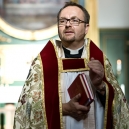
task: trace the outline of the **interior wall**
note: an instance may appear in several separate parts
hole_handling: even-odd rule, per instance
[[[129,63],[128,59],[129,57],[129,53],[127,49],[127,44],[129,40],[129,29],[103,29],[101,30],[100,31],[100,47],[106,55],[107,56],[111,63],[114,74],[116,77],[117,81],[118,81],[120,86],[125,86],[125,95],[128,102],[129,102],[129,89],[128,84],[129,86],[129,81],[128,77],[129,73],[128,68],[129,70]],[[121,69],[119,73],[118,74],[117,67],[118,67],[117,60],[121,60]]]
[[[101,28],[129,28],[129,6],[128,8],[129,4],[129,0],[98,0],[98,27]]]

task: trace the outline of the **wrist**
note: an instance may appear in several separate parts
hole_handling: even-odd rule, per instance
[[[97,92],[104,94],[106,90],[106,86],[104,82],[102,80],[102,82],[96,89]]]

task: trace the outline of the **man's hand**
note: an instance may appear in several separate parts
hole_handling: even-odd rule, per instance
[[[79,121],[86,118],[88,111],[89,113],[90,107],[91,106],[84,106],[79,104],[79,102],[78,102],[81,96],[81,94],[76,95],[74,98],[73,98],[67,103],[63,103],[62,108],[63,106],[62,110],[63,108],[63,113],[64,117],[66,115],[68,115],[74,118],[78,121]]]
[[[89,75],[92,82],[96,89],[101,89],[102,87],[102,82],[104,75],[104,70],[103,66],[99,61],[94,59],[95,58],[91,58],[91,60],[88,64],[89,69],[90,67]]]

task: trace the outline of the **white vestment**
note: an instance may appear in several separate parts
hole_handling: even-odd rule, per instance
[[[91,104],[91,108],[88,114],[88,117],[84,120],[78,121],[73,118],[69,116],[64,116],[63,119],[64,121],[64,125],[65,129],[103,129],[104,121],[104,108],[101,103],[99,99],[96,95],[95,93],[95,101]],[[62,102],[65,103],[71,100],[70,99],[70,98],[68,93],[67,90],[69,87],[71,83],[72,83],[79,73],[84,73],[89,76],[89,72],[88,71],[85,71],[81,72],[66,72],[61,74],[61,78],[62,94]],[[81,57],[83,58],[87,58],[87,54],[86,49],[84,44],[84,47],[83,52]],[[59,50],[59,55],[61,58],[65,58],[63,50]],[[74,53],[73,49],[72,52],[73,53]],[[95,127],[93,125],[94,123]],[[86,40],[85,42],[87,43]],[[61,47],[60,49],[62,49]]]

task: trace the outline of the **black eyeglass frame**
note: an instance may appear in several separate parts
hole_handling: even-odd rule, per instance
[[[68,19],[66,18],[62,18],[58,20],[58,25],[62,25],[66,25],[69,20],[69,23],[72,25],[79,25],[81,23],[86,23],[86,24],[88,23],[84,21],[79,19],[80,18],[72,18]],[[77,24],[71,23],[71,20],[78,20],[78,23]],[[65,23],[66,24],[60,24],[59,21],[60,20],[66,20]]]

